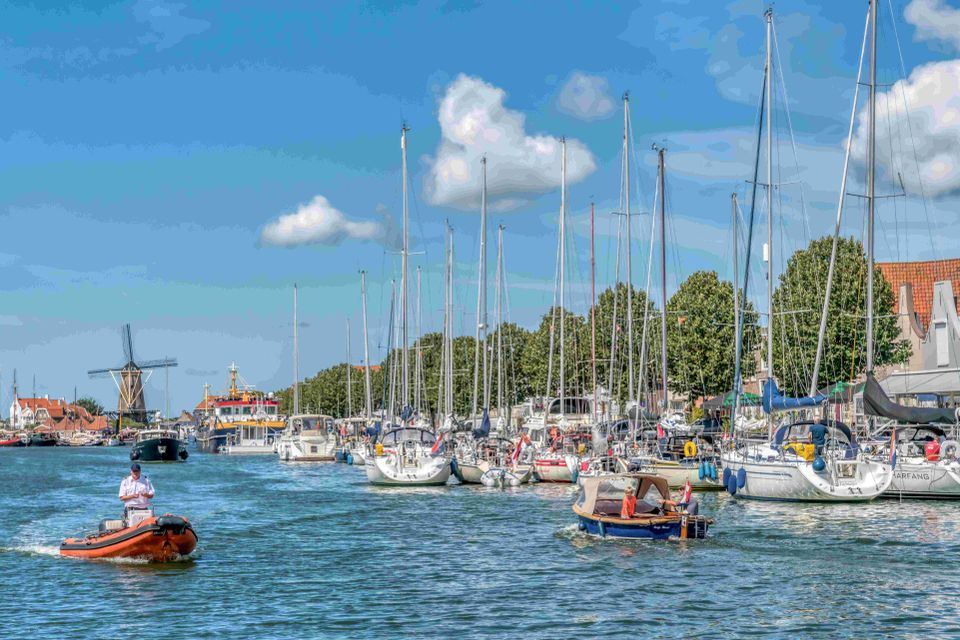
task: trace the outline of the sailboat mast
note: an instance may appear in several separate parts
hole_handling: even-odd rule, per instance
[[[869,87],[869,128],[867,190],[867,267],[866,332],[866,372],[872,374],[874,367],[874,245],[875,199],[876,147],[876,78],[877,56],[877,0],[870,1],[871,40],[871,57]]]
[[[767,231],[767,301],[768,305],[767,352],[767,368],[769,381],[774,380],[773,361],[773,342],[774,320],[773,287],[773,187],[772,160],[772,134],[773,130],[772,111],[772,87],[774,80],[772,65],[772,9],[768,9],[765,13],[767,26],[766,59],[766,67],[765,71],[767,76],[766,88],[767,130],[767,206],[768,210]],[[773,412],[767,414],[768,437],[772,439],[773,433]]]
[[[559,288],[560,342],[559,371],[559,385],[560,419],[563,420],[565,416],[565,313],[564,305],[565,299],[565,229],[566,207],[566,142],[564,136],[561,140],[561,199],[560,222],[560,245]]]
[[[453,304],[453,282],[454,248],[453,229],[448,224],[447,228],[448,238],[447,267],[447,278],[445,296],[445,368],[443,373],[445,380],[445,393],[446,415],[453,416],[454,412],[453,391],[453,318],[452,308]]]
[[[409,129],[403,124],[402,129],[401,145],[402,153],[402,183],[403,195],[402,199],[403,215],[403,232],[401,262],[401,339],[402,343],[401,378],[401,402],[404,407],[408,405],[410,400],[409,389],[408,332],[408,281],[409,231],[409,216],[407,190],[407,133]]]
[[[294,375],[293,398],[293,414],[297,416],[300,412],[299,393],[299,355],[298,332],[298,288],[296,283],[294,283],[293,294],[293,321],[294,326],[293,343],[293,370]]]
[[[351,378],[352,362],[351,364],[350,333],[350,323],[349,318],[346,321],[347,340],[346,338],[346,365],[347,363],[346,377],[347,417],[353,417],[352,393]]]
[[[666,254],[665,211],[665,148],[659,148],[658,153],[660,205],[661,295],[662,312],[661,317],[661,361],[663,385],[663,414],[667,412],[669,406],[668,399],[667,335],[667,301]]]
[[[623,96],[623,141],[626,230],[626,261],[627,283],[627,302],[626,306],[627,316],[626,324],[628,349],[628,402],[632,402],[635,398],[634,393],[634,339],[632,301],[633,297],[632,276],[632,222],[631,211],[629,139],[629,93],[625,92]]]
[[[364,379],[365,391],[365,417],[367,421],[371,421],[372,413],[371,381],[369,352],[367,314],[365,278],[365,271],[361,271],[361,293],[362,313],[364,344],[364,365],[365,375]]]
[[[598,416],[597,411],[598,404],[597,391],[597,372],[596,349],[596,304],[595,281],[595,210],[594,203],[591,201],[590,222],[590,236],[591,240],[590,249],[591,281],[591,354],[593,401],[592,414],[593,420],[597,420]]]
[[[735,333],[740,321],[739,296],[738,253],[738,202],[737,195],[734,191],[731,195],[732,219],[732,233],[733,237],[732,248],[733,278],[734,321]]]
[[[417,299],[417,335],[415,352],[416,364],[415,362],[414,397],[414,407],[418,415],[422,410],[422,389],[421,385],[422,369],[422,314],[421,291],[421,269],[418,265],[416,273],[417,277],[416,287]]]
[[[496,275],[496,302],[497,342],[497,402],[498,418],[502,418],[503,414],[505,396],[504,391],[505,376],[503,370],[503,276],[503,237],[504,225],[498,225],[498,251]]]
[[[472,407],[473,415],[477,416],[478,406],[478,395],[480,391],[480,377],[482,372],[483,384],[483,396],[482,403],[485,409],[489,403],[489,390],[487,382],[486,334],[487,318],[486,283],[486,248],[487,226],[487,189],[486,156],[481,158],[482,187],[481,197],[480,251],[478,267],[477,318],[476,331],[473,398]]]

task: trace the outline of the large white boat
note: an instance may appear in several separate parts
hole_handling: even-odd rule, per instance
[[[322,462],[333,461],[339,443],[337,430],[334,425],[334,420],[331,416],[315,414],[292,415],[288,420],[287,426],[277,442],[276,451],[281,460],[293,462]]]
[[[824,502],[860,502],[872,500],[888,489],[893,479],[893,471],[890,465],[870,458],[859,448],[853,435],[844,424],[833,421],[821,421],[828,430],[827,444],[819,456],[807,455],[801,451],[802,447],[790,447],[791,443],[807,443],[810,429],[817,421],[809,421],[780,426],[772,442],[742,445],[722,454],[723,478],[728,490],[738,497],[766,500]]]
[[[246,453],[249,449],[256,453],[261,453],[260,449],[252,449],[261,445],[267,446],[263,453],[270,453],[273,449],[272,443],[285,426],[278,414],[279,403],[272,395],[256,391],[240,379],[237,365],[229,366],[230,386],[226,394],[214,396],[205,393],[204,400],[196,408],[206,415],[197,429],[196,440],[198,448],[205,453],[226,453],[225,449],[232,447],[231,453]]]
[[[375,485],[398,486],[429,486],[446,484],[451,474],[450,457],[444,452],[442,442],[437,447],[437,436],[425,429],[413,427],[400,427],[387,432],[376,446],[374,454],[365,460],[365,468],[369,482]]]
[[[960,499],[960,462],[957,458],[960,446],[956,440],[945,440],[941,443],[940,439],[945,437],[944,431],[931,425],[898,428],[896,443],[897,455],[893,473],[893,479],[883,497],[894,498]],[[925,448],[931,443],[936,443],[933,450],[928,454]],[[889,444],[886,450],[878,448],[885,456],[889,449]]]

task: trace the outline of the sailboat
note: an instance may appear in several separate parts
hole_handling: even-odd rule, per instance
[[[403,237],[401,255],[400,323],[401,327],[401,407],[399,424],[384,434],[376,444],[373,454],[365,460],[365,470],[370,484],[390,486],[425,486],[446,484],[451,473],[450,457],[446,451],[443,433],[438,436],[426,428],[413,425],[414,412],[409,403],[410,398],[409,377],[407,288],[409,245],[409,215],[407,193],[407,127],[403,125],[401,139],[403,198]]]
[[[361,299],[364,345],[364,429],[352,443],[347,454],[347,463],[353,465],[364,466],[367,458],[371,456],[373,451],[370,439],[378,433],[379,425],[374,426],[372,418],[372,402],[367,324],[366,292],[365,271],[361,271]]]
[[[889,464],[867,457],[860,451],[854,435],[846,425],[832,420],[810,420],[785,424],[774,430],[773,416],[776,411],[816,407],[826,399],[813,393],[807,398],[788,398],[777,387],[773,370],[773,287],[772,230],[773,226],[772,111],[772,87],[774,80],[772,61],[773,12],[769,8],[765,14],[767,39],[766,61],[757,144],[757,160],[754,173],[749,238],[752,238],[764,107],[767,121],[767,160],[768,256],[768,298],[767,365],[768,376],[763,393],[763,404],[768,416],[768,441],[760,444],[737,443],[722,455],[724,483],[732,494],[746,498],[788,501],[838,502],[860,502],[874,499],[889,487],[892,480],[892,470]],[[872,223],[868,242],[867,369],[872,371]],[[788,442],[805,442],[812,428],[819,424],[826,428],[828,445],[820,452],[807,451],[805,447],[787,447]],[[737,403],[741,392],[740,368],[744,315],[741,308],[737,325],[737,342],[732,417],[736,418]],[[876,35],[876,2],[871,2],[868,24]],[[750,243],[749,239],[743,291],[746,300],[749,280]],[[875,36],[871,77],[871,105],[874,99],[875,77]],[[869,214],[872,220],[873,202],[872,176],[868,185]],[[847,144],[848,158],[853,132],[852,114]],[[840,197],[842,202],[846,176],[845,172]],[[866,48],[865,30],[861,62]],[[873,110],[871,106],[871,132],[873,128]],[[856,96],[853,108],[856,112]]]

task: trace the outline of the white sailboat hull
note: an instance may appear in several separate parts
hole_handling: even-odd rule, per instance
[[[898,460],[893,472],[893,479],[888,489],[883,493],[883,497],[894,498],[960,499],[960,461],[942,461],[930,462],[920,456],[908,459]]]
[[[292,462],[325,462],[334,460],[337,447],[336,438],[330,438],[318,439],[294,436],[289,438],[282,438],[277,446],[277,453],[281,460]]]
[[[580,460],[578,456],[574,455],[558,455],[538,456],[534,461],[534,472],[540,482],[547,482],[570,483],[575,482],[579,470]]]
[[[865,502],[877,497],[890,487],[893,476],[890,466],[879,462],[862,459],[846,460],[825,460],[826,468],[820,472],[814,471],[811,463],[801,459],[755,459],[759,456],[736,452],[722,456],[722,465],[735,475],[742,469],[746,472],[744,486],[737,489],[736,497],[764,500],[819,502]]]
[[[687,464],[650,458],[642,458],[640,459],[631,459],[630,462],[637,465],[640,471],[657,475],[665,478],[670,488],[684,488],[688,481],[693,489],[701,491],[708,490],[724,490],[719,472],[717,481],[706,477],[701,480],[699,472],[699,464]]]
[[[365,466],[368,480],[371,484],[383,486],[434,486],[446,484],[451,474],[450,460],[444,456],[432,457],[419,457],[414,460],[414,464],[408,464],[404,462],[403,458],[393,453],[381,456],[376,456],[366,459]]]
[[[481,484],[483,475],[492,468],[488,461],[482,461],[475,463],[467,463],[461,462],[458,458],[457,465],[461,481],[466,484]]]

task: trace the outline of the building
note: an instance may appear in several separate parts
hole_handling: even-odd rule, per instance
[[[960,406],[960,312],[956,292],[960,286],[960,259],[876,264],[893,287],[896,299],[895,306],[901,338],[909,341],[913,351],[911,358],[903,365],[885,368],[878,377],[882,377],[881,385],[890,397],[903,404],[923,404],[937,406]]]
[[[49,396],[34,398],[20,398],[15,395],[10,411],[10,429],[23,429],[30,426],[42,426],[51,431],[63,432],[80,430],[85,431],[101,431],[110,427],[105,416],[93,416],[85,407],[67,402],[63,398],[50,400]]]

